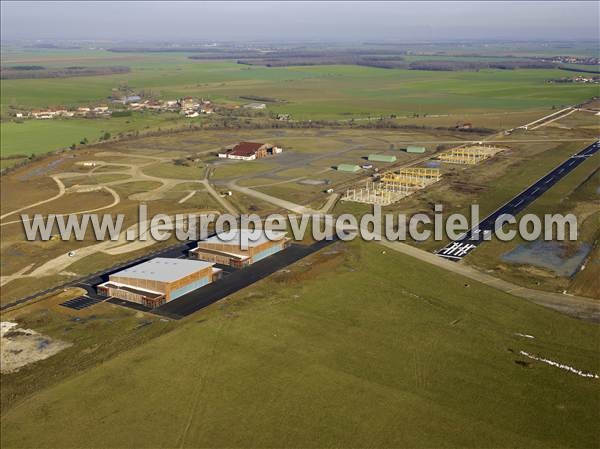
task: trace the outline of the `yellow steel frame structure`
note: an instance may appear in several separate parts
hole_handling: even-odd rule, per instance
[[[380,179],[386,186],[393,187],[424,187],[432,183],[439,181],[441,174],[439,169],[413,167],[400,169],[398,172],[388,172],[383,174]]]
[[[502,151],[502,149],[489,146],[473,146],[469,147],[465,147],[455,148],[438,155],[438,159],[444,162],[450,163],[471,165],[476,164],[495,155],[497,152]]]

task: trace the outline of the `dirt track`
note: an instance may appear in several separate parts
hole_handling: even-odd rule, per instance
[[[57,184],[59,188],[59,193],[51,198],[34,203],[20,208],[12,211],[0,216],[0,221],[6,217],[27,209],[41,205],[57,199],[63,196],[66,191],[65,186],[62,182],[58,176],[50,176]]]

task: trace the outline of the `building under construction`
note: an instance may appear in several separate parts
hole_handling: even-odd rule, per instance
[[[384,187],[381,182],[367,182],[363,188],[351,188],[347,189],[346,193],[341,200],[370,204],[376,204],[384,206],[391,204],[398,201],[407,195],[407,194],[397,191],[392,191]]]
[[[383,206],[391,204],[427,186],[440,180],[441,174],[439,169],[431,168],[410,167],[401,169],[396,172],[389,172],[382,174],[378,182],[368,182],[364,188],[356,188],[348,189],[342,200],[371,204],[378,204]]]
[[[439,154],[437,157],[440,161],[453,164],[472,165],[477,164],[482,161],[492,157],[497,153],[504,149],[491,146],[481,145],[477,145],[475,146],[468,146],[455,148]]]
[[[439,181],[441,177],[441,173],[439,169],[435,168],[407,167],[395,172],[386,172],[381,176],[380,181],[390,188],[397,188],[401,190],[405,188],[414,188],[419,189],[435,182]]]

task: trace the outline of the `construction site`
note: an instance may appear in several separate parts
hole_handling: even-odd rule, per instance
[[[342,200],[368,204],[375,204],[383,206],[392,204],[411,194],[439,181],[442,176],[440,169],[436,168],[416,167],[406,167],[398,170],[385,172],[380,175],[376,175],[362,187],[356,187],[348,188]],[[479,145],[462,146],[454,148],[436,155],[435,159],[445,163],[464,165],[474,165],[495,155],[506,149],[492,146],[479,144]]]
[[[499,152],[505,150],[501,148],[483,145],[476,145],[474,146],[467,146],[454,148],[446,152],[441,153],[437,155],[437,159],[446,163],[466,165],[474,165],[479,163],[482,161],[492,157]]]
[[[383,173],[377,181],[370,181],[362,188],[348,188],[342,200],[371,204],[376,204],[384,206],[395,203],[401,199],[440,180],[441,176],[440,170],[436,168],[411,167],[407,168],[403,168],[395,172],[392,171]]]

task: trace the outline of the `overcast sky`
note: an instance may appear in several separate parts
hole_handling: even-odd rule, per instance
[[[503,39],[518,40],[593,40],[599,38],[599,3],[595,1],[583,2],[572,1],[560,2],[451,2],[271,2],[134,2],[84,1],[80,2],[8,1],[1,2],[1,39],[105,40],[198,41],[215,40],[330,41],[388,40],[401,41],[444,41],[462,39],[485,40]]]

